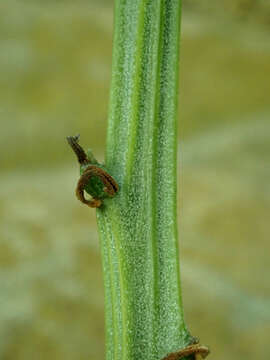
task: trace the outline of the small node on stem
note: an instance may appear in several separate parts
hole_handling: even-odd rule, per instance
[[[67,137],[67,141],[75,153],[77,157],[78,161],[80,165],[80,171],[81,175],[78,181],[76,188],[76,195],[79,200],[83,203],[87,205],[92,208],[99,208],[102,204],[102,199],[109,197],[113,197],[117,193],[119,189],[118,185],[111,175],[109,175],[102,165],[97,162],[92,153],[88,154],[83,149],[78,143],[79,135]],[[87,200],[84,195],[84,191],[86,191],[93,199]]]
[[[198,344],[192,344],[178,351],[170,353],[165,357],[161,360],[179,360],[184,358],[185,357],[193,355],[195,360],[199,360],[202,358],[204,359],[208,355],[210,351],[209,351],[208,347]]]

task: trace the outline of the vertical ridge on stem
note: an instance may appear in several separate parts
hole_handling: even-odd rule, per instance
[[[159,315],[160,327],[158,345],[159,343],[160,354],[164,354],[167,350],[169,346],[179,347],[179,343],[182,342],[181,346],[185,346],[189,341],[190,337],[184,322],[180,288],[178,245],[177,216],[177,170],[176,166],[177,162],[177,113],[178,83],[178,67],[180,23],[180,15],[181,9],[179,1],[164,0],[161,17],[162,19],[161,32],[159,86],[157,90],[158,97],[157,106],[157,130],[156,173],[154,176],[157,183],[157,204],[156,223],[159,252],[160,274],[159,278],[160,300],[160,311]]]

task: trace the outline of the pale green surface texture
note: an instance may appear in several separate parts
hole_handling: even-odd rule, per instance
[[[107,359],[148,359],[160,359],[170,352],[178,350],[188,344],[190,336],[184,324],[180,290],[178,254],[178,240],[176,214],[176,182],[177,125],[178,73],[180,18],[180,0],[151,1],[117,0],[116,5],[112,77],[106,163],[107,168],[120,186],[119,194],[113,199],[105,202],[104,208],[97,211],[102,245],[105,286],[106,311]]]

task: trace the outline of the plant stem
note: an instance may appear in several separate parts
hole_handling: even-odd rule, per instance
[[[106,168],[119,184],[120,189],[118,195],[104,201],[104,205],[97,213],[101,242],[105,288],[106,316],[106,360],[159,360],[169,353],[184,347],[190,343],[191,337],[184,323],[179,272],[177,218],[177,116],[179,42],[180,20],[180,0],[116,0],[115,13],[112,77],[106,159]]]

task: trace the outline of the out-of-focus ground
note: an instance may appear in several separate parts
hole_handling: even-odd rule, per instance
[[[103,290],[98,238],[94,212],[79,203],[73,194],[78,174],[77,164],[65,140],[66,135],[81,133],[81,143],[92,147],[102,160],[105,143],[106,119],[110,78],[113,15],[111,1],[52,1],[11,0],[0,3],[0,223],[0,360],[69,360],[102,359],[104,355]],[[193,334],[200,337],[202,342],[210,345],[212,352],[208,359],[231,360],[270,359],[269,335],[270,331],[269,241],[270,187],[270,7],[267,1],[236,1],[204,2],[185,0],[183,13],[181,50],[179,140],[180,146],[179,167],[180,171],[179,206],[181,273],[186,320]]]

